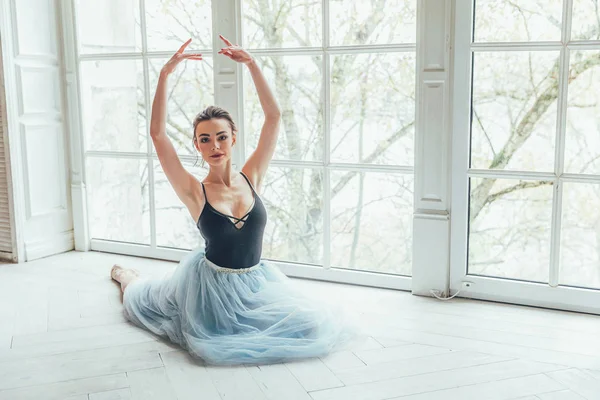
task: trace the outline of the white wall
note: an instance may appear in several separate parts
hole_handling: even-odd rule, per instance
[[[58,32],[58,4],[53,0],[6,0],[0,6],[0,34],[3,38],[3,60],[6,90],[11,162],[14,186],[13,198],[15,203],[18,257],[19,261],[26,261],[73,249],[73,227],[69,187],[67,140],[63,92],[63,75],[61,71],[61,48]]]

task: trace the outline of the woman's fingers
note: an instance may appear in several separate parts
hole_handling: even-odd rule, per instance
[[[203,60],[203,58],[201,57],[188,57],[185,59],[196,60]]]
[[[187,54],[183,54],[182,57],[186,58],[193,57],[202,57],[202,54],[200,53],[185,53]]]
[[[191,38],[189,39],[181,46],[177,52],[177,53],[181,54],[189,44],[189,42],[190,44],[192,40]]]
[[[227,46],[233,46],[231,42],[224,37],[223,35],[219,35],[220,38],[224,41]]]

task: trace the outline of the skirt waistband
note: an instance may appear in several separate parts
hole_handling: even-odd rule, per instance
[[[208,259],[204,256],[207,265],[217,272],[225,273],[242,274],[250,272],[259,268],[261,264],[257,264],[251,267],[245,268],[241,268],[237,269],[233,268],[222,267],[214,263]]]

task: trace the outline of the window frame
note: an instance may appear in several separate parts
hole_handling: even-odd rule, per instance
[[[452,181],[452,204],[450,284],[451,291],[460,291],[464,297],[594,313],[600,313],[600,290],[559,285],[560,240],[563,193],[563,183],[572,182],[600,184],[600,175],[585,175],[564,173],[565,136],[568,87],[569,56],[571,49],[600,49],[600,44],[593,41],[570,41],[572,10],[572,1],[563,0],[561,41],[531,42],[473,42],[474,0],[456,0],[454,49],[453,104]],[[530,50],[560,50],[560,69],[557,120],[555,136],[555,155],[554,172],[543,172],[475,169],[469,167],[471,131],[472,67],[473,54],[479,51],[525,51]],[[468,274],[468,227],[470,196],[469,178],[492,178],[549,180],[553,182],[552,212],[550,250],[549,283],[543,284],[511,279]]]
[[[179,261],[188,251],[157,246],[154,195],[154,167],[158,160],[152,150],[153,146],[149,136],[149,122],[147,126],[147,152],[130,152],[86,150],[81,111],[80,82],[80,62],[100,60],[141,60],[143,65],[146,112],[150,115],[152,89],[149,85],[148,63],[152,58],[171,57],[171,52],[147,52],[147,44],[144,0],[139,0],[142,42],[141,52],[125,53],[79,54],[77,40],[76,7],[75,0],[68,0],[63,7],[62,13],[66,65],[68,109],[72,139],[73,172],[77,196],[74,200],[74,220],[76,227],[76,247],[80,250],[91,250]],[[322,161],[312,162],[288,160],[273,160],[271,165],[279,167],[306,168],[317,168],[323,171],[324,177],[323,250],[324,266],[310,266],[296,263],[272,260],[286,275],[306,278],[406,290],[411,288],[412,277],[357,270],[330,268],[330,232],[329,227],[330,171],[357,170],[361,172],[393,172],[415,176],[415,166],[399,166],[335,163],[329,162],[330,145],[329,66],[330,57],[339,54],[354,54],[390,52],[414,52],[418,62],[417,43],[391,45],[329,46],[329,13],[328,0],[322,0],[323,12],[323,47],[284,49],[247,49],[256,56],[282,55],[321,55],[323,66],[322,87],[325,92],[324,117],[325,143]],[[150,245],[145,245],[90,238],[87,217],[85,180],[85,162],[88,157],[117,158],[133,158],[147,161],[149,178],[150,236]],[[244,132],[242,65],[236,65],[234,69],[216,55],[220,44],[218,37],[213,34],[213,49],[198,49],[205,54],[212,54],[214,72],[215,103],[226,107]],[[242,38],[242,6],[240,1],[216,2],[212,1],[213,33],[218,26],[219,31],[240,43]],[[234,165],[239,167],[246,156],[245,139],[242,133],[240,146],[234,156]],[[195,161],[192,156],[179,155],[182,161]],[[224,20],[236,22],[225,29]],[[236,83],[231,90],[232,80]]]

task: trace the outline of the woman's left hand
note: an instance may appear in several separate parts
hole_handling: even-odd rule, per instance
[[[245,50],[241,47],[237,45],[234,45],[228,40],[221,35],[218,36],[224,41],[224,43],[228,46],[221,49],[218,53],[224,55],[228,57],[234,61],[239,62],[244,64],[248,64],[254,61],[253,57]]]

